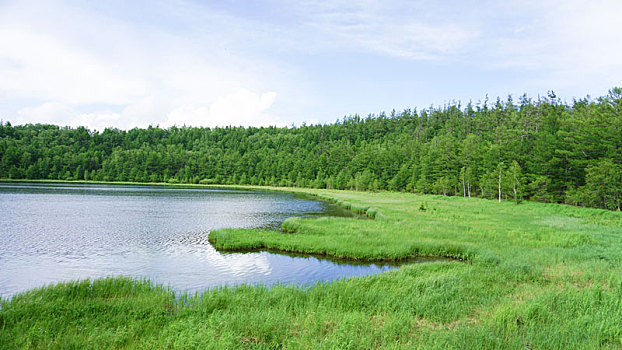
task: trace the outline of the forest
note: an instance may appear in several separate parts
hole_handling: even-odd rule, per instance
[[[552,92],[536,99],[523,95],[516,101],[511,97],[463,105],[459,102],[417,110],[409,109],[364,117],[357,115],[346,116],[331,124],[284,127],[153,127],[124,130],[108,128],[100,132],[81,127],[76,128],[37,124],[13,126],[9,121],[0,122],[0,179],[34,179],[264,185],[373,191],[383,190],[484,198],[515,201],[530,200],[620,210],[622,203],[622,88],[612,88],[605,97],[576,99],[569,103],[563,101]]]

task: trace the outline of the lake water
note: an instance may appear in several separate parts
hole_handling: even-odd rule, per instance
[[[211,287],[244,283],[257,284],[291,283],[306,284],[352,276],[360,276],[382,272],[394,267],[384,264],[348,264],[312,257],[296,257],[266,252],[236,253],[220,253],[208,243],[208,231],[219,228],[276,228],[289,216],[352,216],[352,214],[330,203],[317,201],[287,193],[195,188],[146,186],[11,183],[0,183],[0,297],[6,298],[23,291],[63,281],[121,275],[147,279],[186,292],[201,291]]]

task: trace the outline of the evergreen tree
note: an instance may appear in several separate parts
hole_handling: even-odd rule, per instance
[[[111,127],[102,131],[37,124],[16,125],[0,121],[0,179],[42,179],[227,184],[263,184],[342,189],[410,191],[448,195],[479,196],[493,199],[512,198],[516,203],[525,198],[546,202],[562,202],[612,209],[620,208],[618,176],[622,162],[622,89],[613,87],[605,97],[574,100],[569,106],[551,93],[535,101],[523,95],[516,104],[511,97],[491,104],[487,100],[477,105],[469,103],[463,108],[460,103],[451,103],[441,107],[366,116],[347,116],[332,125],[305,125],[290,128],[262,127],[235,127],[215,128],[173,127],[166,129],[151,126],[145,129],[120,130]]]

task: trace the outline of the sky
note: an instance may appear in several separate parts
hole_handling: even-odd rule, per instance
[[[619,27],[622,0],[578,0],[450,1],[406,0],[192,1],[188,0],[28,1],[0,0],[0,120],[14,124],[45,123],[102,130],[108,126],[123,129],[152,126],[285,126],[334,122],[349,114],[368,115],[412,108],[422,109],[458,101],[480,103],[487,98],[517,98],[525,94],[535,99],[552,91],[565,101],[606,95],[610,88],[622,85],[622,31]]]

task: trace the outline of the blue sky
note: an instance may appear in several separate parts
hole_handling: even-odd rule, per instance
[[[41,122],[101,129],[112,126],[124,129],[151,125],[170,126],[279,125],[332,122],[348,114],[364,115],[405,108],[425,108],[457,100],[476,103],[486,98],[528,95],[535,98],[552,90],[565,100],[604,95],[611,87],[622,85],[622,33],[619,29],[620,0],[567,1],[372,1],[176,1],[0,1],[0,119],[17,124]]]

